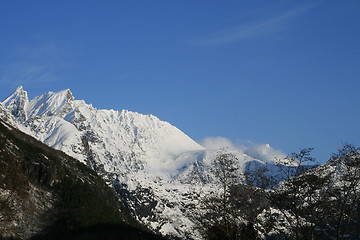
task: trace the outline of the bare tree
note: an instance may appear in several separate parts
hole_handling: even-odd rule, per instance
[[[318,166],[311,154],[312,148],[303,149],[298,153],[292,153],[287,158],[277,160],[280,170],[287,179],[274,186],[271,177],[264,166],[250,174],[245,176],[245,186],[244,179],[238,174],[237,159],[232,153],[219,152],[212,165],[212,172],[217,184],[219,191],[215,191],[202,199],[201,205],[205,211],[206,224],[201,225],[205,228],[204,235],[205,239],[230,239],[256,239],[260,231],[266,239],[303,239],[307,240],[322,239],[359,239],[360,233],[359,225],[360,221],[360,149],[350,145],[344,145],[326,164]]]
[[[359,196],[360,186],[360,149],[350,145],[345,145],[324,165],[309,169],[307,163],[314,161],[310,154],[311,149],[304,149],[298,154],[293,154],[281,161],[279,161],[293,167],[287,170],[285,164],[281,166],[283,170],[290,178],[280,184],[269,192],[268,196],[271,203],[272,208],[276,209],[275,214],[268,214],[269,222],[273,222],[273,230],[277,231],[279,236],[286,237],[290,239],[357,239],[360,235],[359,223],[360,217],[360,200]]]
[[[303,149],[298,153],[293,153],[283,159],[277,159],[277,163],[280,170],[285,176],[287,179],[281,182],[271,190],[267,192],[267,197],[272,207],[268,209],[267,217],[269,222],[274,224],[270,227],[281,236],[286,236],[290,239],[294,239],[298,240],[303,239],[313,239],[314,235],[314,230],[317,224],[309,220],[308,216],[316,206],[317,200],[317,184],[318,180],[316,176],[310,175],[303,175],[309,168],[309,164],[314,163],[315,159],[311,155],[312,148],[306,148],[308,149]]]
[[[205,239],[219,239],[220,235],[224,239],[239,239],[240,225],[239,216],[241,216],[231,200],[231,191],[235,185],[239,184],[241,178],[238,169],[238,160],[235,154],[227,152],[224,148],[218,152],[216,157],[211,165],[211,169],[214,179],[214,183],[216,186],[215,191],[202,198],[200,204],[204,214],[197,216],[203,230],[203,235]]]
[[[332,210],[325,212],[327,213],[323,218],[326,222],[323,224],[326,234],[333,239],[355,239],[360,236],[359,222],[360,218],[360,197],[359,193],[360,189],[360,149],[350,144],[347,144],[338,150],[338,152],[333,155],[328,164],[330,166],[332,166],[332,176],[329,180],[326,186],[326,207]]]

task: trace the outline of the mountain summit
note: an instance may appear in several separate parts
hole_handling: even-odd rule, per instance
[[[105,168],[105,172],[122,172],[126,169],[131,170],[147,169],[159,172],[173,171],[187,163],[175,161],[176,157],[186,152],[203,150],[203,147],[198,144],[178,129],[152,115],[145,115],[125,110],[120,111],[108,110],[99,110],[81,100],[75,100],[69,89],[57,92],[48,92],[29,101],[26,92],[21,86],[2,103],[20,123],[28,128],[36,138],[50,146],[65,152],[94,168]]]
[[[27,119],[26,112],[26,106],[29,100],[28,101],[28,96],[26,91],[24,91],[22,86],[19,86],[12,95],[10,95],[7,99],[3,101],[3,105],[8,109],[9,109],[13,116],[19,120],[21,122],[25,121]]]

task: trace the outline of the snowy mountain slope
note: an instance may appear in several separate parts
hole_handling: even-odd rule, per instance
[[[204,148],[174,126],[151,115],[145,115],[125,110],[120,111],[110,110],[99,110],[81,100],[76,100],[69,89],[58,92],[49,92],[30,100],[22,87],[18,87],[15,92],[2,102],[3,116],[7,116],[20,129],[52,147],[63,151],[91,167],[109,183],[114,185],[120,196],[126,203],[136,218],[144,223],[155,231],[180,237],[189,236],[193,238],[198,238],[193,223],[189,217],[189,210],[197,201],[201,193],[215,190],[214,178],[210,170],[211,163],[215,158],[218,151]],[[239,175],[246,170],[246,166],[251,162],[266,163],[235,150],[230,150],[237,156],[239,165]]]
[[[120,111],[108,110],[99,110],[81,100],[75,100],[69,89],[55,93],[50,92],[29,101],[26,92],[20,86],[14,93],[5,100],[3,104],[19,122],[31,130],[35,137],[50,146],[68,153],[79,160],[93,164],[93,168],[103,165],[106,172],[115,172],[124,171],[124,169],[133,170],[146,169],[150,172],[160,172],[175,171],[185,163],[178,161],[174,161],[177,156],[185,152],[203,150],[201,146],[187,136],[178,129],[152,115],[145,115],[125,110]]]

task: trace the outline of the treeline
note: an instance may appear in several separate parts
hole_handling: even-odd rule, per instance
[[[229,240],[236,239],[294,239],[298,240],[331,239],[337,240],[342,239],[360,239],[360,149],[350,145],[345,145],[324,165],[309,167],[309,165],[316,162],[311,156],[311,149],[303,149],[298,153],[294,153],[283,159],[277,159],[278,169],[288,178],[276,184],[269,174],[266,166],[262,166],[239,177],[236,155],[223,151],[219,152],[212,165],[212,171],[216,179],[220,191],[209,194],[202,198],[194,219],[199,225],[198,230],[204,239],[225,239]]]

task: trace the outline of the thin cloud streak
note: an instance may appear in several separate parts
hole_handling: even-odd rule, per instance
[[[307,6],[291,10],[278,16],[267,19],[260,21],[256,21],[244,24],[234,27],[212,33],[207,36],[198,39],[192,42],[197,45],[207,45],[211,46],[222,45],[243,40],[258,37],[264,36],[276,33],[281,31],[285,29],[291,22],[293,20],[303,15],[310,10],[314,6]]]
[[[59,80],[60,73],[67,69],[75,67],[68,62],[70,61],[65,61],[68,57],[62,48],[60,48],[56,45],[52,44],[45,44],[40,46],[24,47],[15,48],[14,55],[17,59],[11,63],[4,65],[0,67],[0,82],[16,86],[21,84],[42,83],[47,83]]]
[[[33,83],[52,82],[57,79],[54,68],[55,66],[52,64],[33,63],[27,62],[20,62],[7,65],[0,68],[0,81],[4,83],[16,85],[27,83]]]

